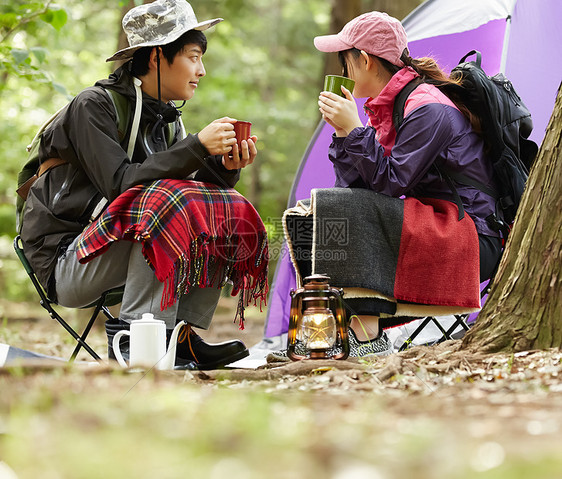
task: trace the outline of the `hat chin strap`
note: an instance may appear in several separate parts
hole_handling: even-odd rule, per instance
[[[157,55],[156,59],[157,61],[157,80],[158,102],[158,106],[157,121],[154,126],[152,130],[152,136],[153,140],[158,141],[163,141],[164,137],[163,132],[163,128],[165,124],[163,120],[162,110],[161,91],[161,82],[160,59],[160,50],[158,46],[156,47]]]
[[[160,59],[159,48],[158,46],[156,47],[157,53],[157,81],[158,99],[159,103],[161,100],[161,78],[160,63]]]

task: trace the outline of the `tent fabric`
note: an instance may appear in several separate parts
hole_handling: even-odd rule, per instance
[[[451,0],[428,0],[404,19],[403,23],[410,40],[409,47],[412,57],[433,56],[445,71],[450,71],[466,53],[473,49],[482,51],[482,67],[490,76],[502,71],[508,77],[532,114],[534,126],[530,139],[540,144],[544,135],[555,102],[557,90],[562,78],[562,66],[556,60],[556,47],[562,43],[562,30],[558,25],[562,15],[562,2],[558,0],[493,0],[465,2],[455,2]],[[481,24],[469,30],[463,28],[457,32],[452,33],[448,24],[458,22],[458,14],[454,14],[454,10],[462,6],[467,12],[467,21],[476,16],[475,9],[483,10]],[[432,14],[435,9],[442,12],[450,12],[453,18]],[[427,34],[422,38],[417,38],[419,30],[425,29]],[[498,4],[503,4],[503,16],[497,16],[502,10]],[[411,36],[411,28],[415,34]]]
[[[509,78],[531,112],[533,119],[534,128],[530,138],[539,144],[541,143],[548,125],[556,99],[557,92],[562,79],[562,65],[558,58],[558,49],[562,42],[562,29],[559,24],[562,19],[562,0],[519,0],[513,12],[507,54],[505,61],[505,74]]]
[[[453,0],[431,0],[423,3],[409,14],[402,22],[407,32],[409,43],[424,39],[449,34],[453,34],[473,30],[490,21],[500,19],[504,21],[512,13],[515,2],[514,0],[471,0],[467,2],[461,2]]]
[[[482,67],[488,74],[492,72],[496,73],[500,71],[501,60],[506,24],[505,20],[494,20],[471,30],[453,34],[448,34],[422,39],[409,45],[409,49],[412,57],[432,56],[446,72],[450,72],[464,55],[474,48],[482,53]],[[455,48],[444,49],[443,46],[452,43],[459,45]]]
[[[10,366],[16,364],[23,364],[27,361],[41,360],[60,361],[64,361],[64,359],[45,355],[22,349],[10,346],[8,344],[0,343],[0,367]]]
[[[433,56],[444,70],[450,71],[468,51],[476,49],[482,53],[482,66],[489,75],[503,71],[510,80],[532,114],[534,126],[530,139],[541,144],[555,103],[557,91],[562,78],[562,64],[557,61],[557,47],[562,44],[562,29],[559,25],[562,14],[562,0],[472,0],[466,3],[455,0],[427,0],[403,20],[403,24],[409,37],[409,47],[412,57]],[[309,144],[297,172],[288,202],[288,208],[294,206],[298,200],[309,198],[312,188],[333,188],[335,176],[327,154],[333,129],[321,121]],[[267,339],[287,332],[290,306],[289,291],[296,286],[295,273],[287,254],[279,258],[273,282],[264,334]],[[364,99],[356,99],[362,114]]]

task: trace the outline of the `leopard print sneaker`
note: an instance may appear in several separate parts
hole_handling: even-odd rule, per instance
[[[353,330],[349,328],[348,332],[350,351],[349,357],[357,357],[359,358],[373,355],[380,356],[386,356],[392,354],[394,351],[392,343],[384,331],[376,338],[374,339],[363,341],[359,341]]]

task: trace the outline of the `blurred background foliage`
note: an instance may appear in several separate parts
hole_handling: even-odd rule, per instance
[[[413,0],[191,0],[199,20],[221,17],[226,20],[207,32],[209,46],[204,58],[207,75],[202,81],[195,97],[182,108],[184,122],[188,131],[196,132],[214,119],[225,116],[252,121],[254,134],[259,137],[259,155],[253,166],[245,170],[237,188],[253,202],[271,231],[276,227],[286,205],[295,172],[320,118],[317,108],[317,98],[325,72],[338,68],[329,64],[330,57],[315,50],[312,40],[315,36],[339,30],[346,21],[365,11],[380,9],[401,18],[420,1]],[[0,172],[0,285],[4,298],[12,300],[25,299],[29,291],[24,272],[14,263],[11,243],[15,233],[15,186],[17,173],[26,159],[26,147],[42,123],[82,89],[107,76],[116,65],[104,61],[124,43],[120,24],[123,13],[143,0],[61,0],[57,1],[2,0],[0,7],[0,148],[3,162]],[[275,232],[276,239],[283,236]]]
[[[244,171],[238,189],[252,201],[266,222],[276,223],[286,205],[294,173],[319,120],[316,103],[324,65],[322,55],[315,51],[311,38],[327,31],[330,15],[330,4],[324,0],[301,1],[297,0],[192,0],[191,4],[200,20],[222,16],[226,20],[206,33],[209,44],[204,60],[207,73],[194,98],[182,108],[184,122],[188,131],[196,132],[216,118],[227,116],[252,121],[254,134],[259,137],[259,155],[255,164]],[[25,148],[42,123],[82,89],[107,76],[116,65],[104,62],[117,49],[122,13],[132,7],[134,2],[62,0],[58,3],[17,0],[0,7],[0,111],[3,119],[0,125],[0,151],[4,160],[0,172],[0,222],[2,273],[0,282],[5,298],[14,299],[26,294],[17,283],[27,283],[20,274],[22,281],[12,281],[19,268],[8,264],[7,257],[12,256],[11,241],[15,234],[15,185],[17,174],[26,158]]]

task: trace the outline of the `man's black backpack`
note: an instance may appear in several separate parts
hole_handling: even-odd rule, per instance
[[[502,231],[505,238],[514,219],[523,193],[530,169],[538,151],[537,144],[528,139],[532,129],[531,114],[514,89],[512,83],[501,73],[489,77],[481,67],[481,53],[473,49],[460,60],[460,64],[451,71],[451,79],[461,79],[461,84],[444,87],[440,86],[441,90],[455,101],[460,101],[480,119],[483,138],[494,169],[498,191],[491,190],[481,183],[458,173],[450,171],[442,166],[438,166],[439,171],[444,175],[452,187],[454,195],[458,198],[451,179],[461,184],[470,185],[496,198],[498,208],[503,213],[492,215],[486,220],[497,231]],[[397,131],[404,119],[404,108],[407,97],[420,82],[413,79],[398,95],[395,100],[393,121]],[[476,61],[465,61],[470,55],[476,55]]]

